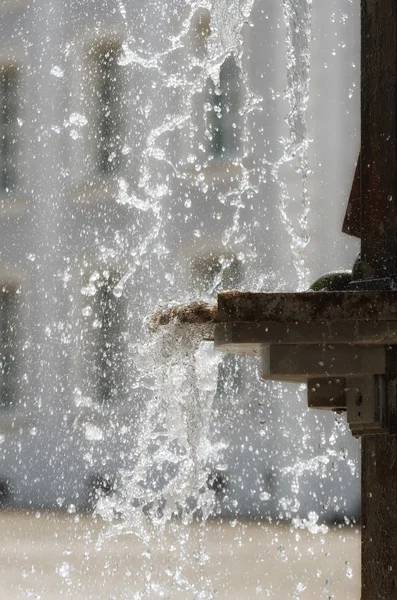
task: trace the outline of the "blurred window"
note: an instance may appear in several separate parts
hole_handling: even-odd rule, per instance
[[[208,115],[208,127],[210,134],[210,151],[213,156],[217,158],[227,158],[239,153],[240,149],[240,123],[239,112],[241,101],[241,87],[240,72],[233,54],[225,60],[220,69],[219,76],[219,84],[215,86],[211,81],[210,88],[210,104],[211,108]]]
[[[118,43],[113,43],[105,43],[95,48],[91,65],[94,89],[95,114],[93,125],[96,153],[95,161],[99,172],[105,174],[111,174],[119,171],[122,163],[122,99],[123,89],[121,68],[118,63],[122,46]]]
[[[243,95],[243,88],[240,70],[233,54],[226,57],[219,70],[219,80],[216,85],[209,76],[202,92],[198,94],[204,106],[205,136],[207,140],[205,145],[206,154],[218,160],[227,159],[239,154],[241,146],[241,123],[240,112]],[[208,10],[203,9],[197,13],[193,21],[193,57],[199,66],[198,73],[209,73],[208,68],[211,64],[210,55],[212,51],[211,26],[211,16]],[[197,129],[201,132],[201,124],[197,123]]]
[[[7,284],[2,284],[0,288],[0,407],[3,409],[15,406],[16,400],[17,368],[18,368],[17,351],[17,291],[14,286]]]
[[[125,297],[117,295],[115,289],[120,278],[118,274],[105,271],[95,282],[96,292],[91,298],[91,305],[85,309],[87,319],[85,328],[86,337],[84,363],[89,372],[83,375],[84,379],[89,387],[87,391],[94,401],[103,407],[107,407],[121,401],[125,397],[126,377],[126,362],[127,348],[126,339],[127,315]]]
[[[196,259],[193,263],[192,275],[194,288],[202,298],[208,301],[215,301],[218,293],[222,291],[237,289],[241,282],[241,264],[235,255],[227,256],[222,255],[220,256],[213,256]],[[240,358],[232,354],[223,354],[218,368],[217,397],[227,398],[239,393],[242,389],[242,370]]]
[[[192,275],[193,285],[196,291],[200,296],[204,296],[207,301],[210,298],[215,300],[218,292],[226,290],[238,289],[241,278],[241,265],[235,255],[227,256],[228,255],[212,256],[196,258],[193,262]]]
[[[0,193],[7,193],[12,191],[16,187],[17,179],[17,145],[18,134],[17,130],[18,124],[18,69],[14,66],[0,66]]]
[[[192,34],[193,32],[193,43],[192,52],[193,56],[202,61],[206,56],[208,52],[208,40],[211,33],[210,23],[211,17],[208,9],[200,9],[196,14],[192,21],[193,25]]]

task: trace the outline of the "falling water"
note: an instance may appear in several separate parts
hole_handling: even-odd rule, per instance
[[[298,275],[298,292],[308,288],[309,282],[309,273],[305,263],[305,250],[310,240],[307,221],[310,208],[310,201],[307,188],[307,179],[310,173],[307,152],[310,141],[307,131],[307,118],[306,114],[309,96],[310,69],[311,12],[312,0],[284,0],[283,4],[286,33],[286,51],[287,85],[285,96],[288,103],[288,111],[286,122],[289,128],[289,137],[283,139],[284,153],[272,166],[272,174],[274,178],[280,184],[280,211],[284,225],[291,239],[291,247],[295,269]],[[301,209],[297,217],[297,226],[289,216],[289,194],[288,185],[279,176],[279,168],[286,163],[292,163],[297,173],[301,174]]]
[[[100,499],[96,509],[101,516],[114,523],[99,540],[132,532],[142,543],[142,555],[148,557],[151,567],[145,564],[141,576],[144,585],[136,598],[173,597],[178,592],[190,593],[195,598],[215,598],[210,580],[202,580],[199,590],[188,575],[193,560],[186,553],[187,544],[196,536],[198,570],[208,559],[201,542],[206,530],[187,527],[197,521],[203,524],[216,510],[215,493],[208,476],[229,467],[222,462],[226,443],[214,440],[211,426],[220,358],[214,356],[209,344],[201,342],[206,335],[201,326],[170,324],[154,336],[143,331],[131,346],[134,365],[135,387],[145,390],[147,400],[141,409],[136,443],[122,474],[119,490],[114,497]],[[145,226],[137,244],[128,240],[130,266],[113,291],[118,297],[128,291],[128,281],[136,279],[142,267],[156,273],[162,283],[146,300],[144,315],[153,311],[178,291],[179,300],[192,300],[191,293],[169,269],[169,254],[175,250],[170,242],[166,210],[175,187],[183,197],[186,174],[193,168],[196,193],[206,196],[210,191],[206,169],[211,168],[211,156],[204,158],[202,145],[196,142],[197,98],[210,83],[219,94],[221,68],[228,56],[234,57],[245,91],[243,104],[240,108],[242,151],[231,159],[230,164],[237,174],[217,195],[218,205],[227,207],[230,224],[224,223],[222,238],[223,254],[219,259],[220,267],[203,296],[207,300],[213,298],[232,262],[230,251],[246,239],[246,223],[242,217],[247,201],[257,193],[258,174],[249,161],[248,118],[262,107],[261,99],[251,92],[244,61],[243,27],[248,24],[254,1],[232,5],[224,0],[209,2],[190,2],[186,13],[178,20],[178,34],[171,35],[161,53],[149,53],[137,48],[133,36],[127,37],[118,63],[125,68],[135,65],[150,73],[156,82],[155,99],[148,101],[147,109],[153,120],[147,133],[139,167],[140,175],[134,190],[124,178],[119,178],[117,202],[143,214]],[[311,0],[285,0],[283,10],[286,35],[287,117],[289,136],[281,140],[282,156],[266,163],[267,169],[259,175],[259,182],[264,182],[267,170],[278,187],[278,203],[281,219],[290,238],[291,252],[300,290],[308,285],[309,270],[305,265],[305,250],[310,240],[307,221],[310,205],[306,181],[310,172],[307,153],[310,142],[307,132],[306,114],[309,92]],[[280,478],[290,479],[291,493],[278,498],[279,518],[292,518],[295,527],[321,533],[327,531],[314,512],[300,518],[299,490],[301,479],[308,473],[322,477],[331,463],[346,459],[333,447],[309,459],[287,456],[279,472]],[[281,171],[286,165],[300,175],[300,208],[295,221],[289,216],[290,198],[288,179]],[[175,548],[178,568],[169,570],[168,584],[162,581],[164,569],[153,564],[153,554],[165,552],[170,544]],[[286,437],[290,426],[285,386],[276,385],[266,393],[286,405],[280,431]],[[160,95],[177,90],[174,109],[164,114],[154,110]],[[206,43],[193,49],[188,42],[192,24],[198,22]],[[309,443],[311,422],[302,406],[300,421],[303,434],[303,448]],[[173,58],[189,47],[181,68],[173,69]],[[171,149],[177,139],[182,147],[190,148],[181,156],[176,156]],[[261,502],[273,500],[274,490],[267,491],[265,485],[260,493]],[[210,139],[208,112],[204,105],[204,139]],[[194,214],[190,196],[185,190],[187,214]],[[200,225],[192,233],[198,240],[204,234]],[[302,403],[302,392],[298,390],[294,400],[299,407]],[[331,438],[345,428],[339,424],[332,429]],[[251,383],[251,395],[260,391]],[[165,278],[159,271],[163,265]]]
[[[193,567],[192,555],[186,549],[196,546],[195,561],[198,572],[209,559],[203,545],[205,520],[217,512],[216,488],[210,477],[228,468],[223,463],[224,440],[213,438],[213,402],[218,384],[218,367],[222,356],[214,354],[212,343],[202,342],[206,335],[205,327],[197,325],[180,325],[171,323],[156,334],[149,333],[145,324],[137,340],[131,343],[131,354],[134,358],[134,387],[145,392],[146,402],[141,405],[136,442],[121,476],[116,496],[100,498],[96,508],[97,514],[113,523],[99,541],[102,545],[108,538],[132,532],[142,543],[142,555],[148,558],[135,582],[144,582],[135,598],[176,597],[178,593],[204,599],[215,598],[211,580],[189,574]],[[243,60],[243,26],[249,21],[253,0],[231,3],[224,0],[206,2],[189,2],[178,21],[178,29],[160,53],[149,53],[138,47],[133,36],[127,36],[118,65],[128,69],[134,65],[148,72],[157,85],[147,105],[147,117],[151,119],[139,167],[139,179],[134,189],[124,178],[119,178],[117,201],[142,215],[145,223],[138,241],[122,239],[129,249],[129,268],[113,290],[117,298],[129,292],[129,281],[136,281],[143,266],[160,278],[163,294],[159,296],[156,287],[146,299],[143,314],[146,318],[168,299],[163,293],[175,294],[176,277],[169,270],[166,204],[173,189],[186,179],[186,174],[193,166],[198,193],[208,194],[208,184],[202,171],[211,167],[211,156],[206,159],[202,143],[195,143],[197,122],[197,98],[209,86],[219,93],[220,71],[227,58],[233,56],[245,90],[240,111],[241,138],[244,142],[247,116],[259,105],[258,99],[250,92]],[[245,207],[241,197],[251,189],[249,169],[244,164],[245,150],[231,160],[240,175],[218,195],[220,204],[230,207],[230,226],[225,225],[222,240],[225,253],[218,258],[220,267],[204,294],[205,299],[212,300],[227,270],[231,268],[230,249],[240,236],[240,212]],[[164,570],[164,564],[157,565],[154,556],[168,553],[171,545],[173,549],[173,568]],[[188,40],[198,15],[204,42],[200,38],[198,49]],[[160,95],[171,93],[177,95],[165,115],[154,107],[161,105]],[[210,143],[208,108],[204,107],[205,145]],[[176,157],[171,149],[177,143],[191,148],[186,154]],[[181,50],[188,53],[176,70],[172,65],[175,56],[180,61]],[[179,300],[188,299],[187,290],[179,285]],[[121,8],[125,22],[128,22],[128,6]],[[197,528],[188,527],[196,522],[201,523]]]
[[[102,535],[99,544],[110,538],[125,533],[135,535],[141,543],[141,553],[150,560],[151,569],[145,560],[141,575],[142,589],[134,598],[172,597],[179,592],[191,593],[193,598],[212,598],[211,581],[199,576],[200,586],[199,590],[188,572],[192,570],[191,556],[185,548],[196,547],[196,566],[199,571],[209,558],[202,546],[203,528],[193,529],[189,526],[198,521],[203,523],[213,513],[215,506],[215,492],[209,488],[209,473],[218,466],[221,446],[210,441],[210,423],[212,416],[212,405],[217,383],[217,367],[220,357],[214,353],[213,344],[202,340],[207,335],[206,326],[171,323],[153,337],[144,348],[137,362],[142,375],[141,384],[151,389],[151,397],[142,416],[142,426],[130,460],[134,466],[122,473],[121,490],[117,498],[102,498],[96,507],[98,512],[104,519],[117,522]],[[166,555],[173,545],[172,568],[168,569],[167,582],[160,583],[164,577],[164,566],[153,563],[155,554]]]
[[[322,536],[327,530],[318,515],[299,504],[306,477],[319,480],[318,489],[339,478],[338,463],[356,467],[338,440],[346,429],[339,417],[328,429],[318,417],[308,418],[301,396],[283,384],[265,385],[257,380],[255,363],[213,353],[212,326],[172,321],[153,333],[152,317],[160,307],[201,300],[214,304],[217,292],[227,287],[257,290],[306,288],[310,274],[304,258],[310,241],[308,180],[311,173],[307,119],[310,73],[311,0],[284,0],[283,5],[252,0],[176,0],[163,2],[93,2],[92,15],[73,2],[80,14],[79,33],[63,44],[55,61],[40,32],[46,20],[45,7],[34,14],[41,73],[52,99],[62,98],[58,115],[54,107],[42,132],[34,130],[31,155],[39,156],[43,146],[53,165],[49,183],[42,177],[34,195],[45,200],[34,215],[38,230],[56,200],[59,204],[37,253],[28,253],[28,269],[48,278],[39,303],[38,344],[27,341],[24,350],[45,348],[40,364],[37,407],[57,446],[49,464],[73,462],[71,481],[79,469],[85,474],[117,472],[109,495],[105,486],[95,498],[95,513],[109,524],[96,541],[98,552],[113,540],[133,536],[143,565],[131,576],[130,598],[212,599],[219,593],[206,568],[212,559],[206,546],[206,522],[215,517],[228,518],[236,549],[242,546],[244,526],[237,517],[256,519],[262,535],[270,535],[263,522],[289,520],[297,537],[302,528]],[[91,133],[96,98],[85,94],[93,80],[80,53],[94,54],[98,50],[84,30],[91,24],[110,39],[121,39],[114,76],[129,83],[119,116],[134,115],[120,144],[120,169],[97,178],[91,142],[101,135]],[[104,309],[105,298],[109,309],[116,307],[124,319],[116,323],[117,345],[113,356],[95,351],[95,341],[101,336],[107,350],[113,322]],[[107,392],[113,384],[120,397],[113,405],[97,402],[94,385],[99,373]],[[32,426],[26,453],[15,443],[17,464],[30,463],[35,430]],[[66,6],[59,2],[59,13],[50,10],[55,32],[62,33]],[[57,402],[70,394],[72,407],[60,402],[45,413],[41,403],[46,394]],[[277,86],[265,97],[272,84],[258,77],[271,77],[282,72],[284,96]],[[272,585],[261,581],[255,586],[257,597],[273,597]],[[338,499],[327,498],[321,514],[340,512]],[[221,116],[228,118],[229,146],[216,127]],[[277,558],[284,564],[288,553],[278,542],[277,533],[272,540]],[[290,584],[295,598],[299,599],[306,589],[301,577]],[[55,502],[73,516],[77,508],[61,494]],[[67,560],[56,571],[67,585],[72,581]],[[282,66],[271,61],[280,38],[283,42]],[[262,45],[261,30],[249,40],[257,21],[272,41]],[[39,116],[46,99],[44,85],[35,108]],[[276,106],[288,113],[280,130]],[[273,255],[284,250],[282,274]],[[70,182],[71,198],[64,212],[62,202]],[[54,414],[59,420],[61,430],[47,426]],[[72,89],[62,89],[71,70]],[[117,366],[123,367],[123,381],[116,381]],[[27,34],[24,52],[29,53],[32,42]],[[223,116],[219,105],[229,92]],[[275,130],[284,132],[279,140],[271,140]],[[59,303],[53,287],[58,286],[63,295]],[[103,382],[103,371],[111,374],[112,382]],[[268,558],[259,556],[261,571]],[[238,96],[236,115],[230,108]],[[47,298],[55,298],[47,314]],[[70,154],[70,168],[61,162]],[[111,286],[106,299],[104,282]],[[290,407],[295,402],[300,417]],[[57,345],[53,354],[49,339]]]

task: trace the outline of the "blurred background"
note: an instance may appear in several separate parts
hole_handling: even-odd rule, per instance
[[[144,349],[148,343],[147,321],[159,306],[198,299],[213,302],[224,288],[258,291],[306,289],[323,272],[350,269],[358,252],[357,240],[340,233],[359,150],[359,4],[350,0],[271,2],[263,1],[4,0],[0,3],[0,505],[4,510],[4,598],[19,598],[29,589],[15,582],[24,574],[11,556],[27,531],[21,553],[38,553],[37,539],[65,538],[66,548],[78,538],[90,543],[103,527],[89,517],[101,499],[116,510],[124,479],[151,448],[141,444],[149,400],[157,389],[148,383]],[[288,525],[322,536],[326,524],[354,524],[359,519],[359,444],[350,434],[343,417],[306,409],[305,389],[258,381],[256,365],[242,358],[223,356],[216,367],[215,393],[208,439],[217,450],[207,465],[206,482],[214,500],[210,534],[233,554],[233,537],[229,529],[237,517],[240,540],[258,539],[252,532],[267,527],[258,555],[281,557],[291,540]],[[250,587],[233,593],[229,575],[224,597],[240,598],[249,590],[261,597],[354,598],[356,578],[349,592],[352,547],[358,560],[357,532],[349,528],[347,556],[338,555],[343,580],[340,595],[331,596],[320,568],[308,563],[312,583],[300,590],[292,566],[290,588],[279,591],[260,582],[260,572],[248,578]],[[72,598],[89,597],[91,588],[78,592],[67,559],[51,571],[65,585],[59,594]],[[103,597],[191,597],[175,590],[164,596],[154,589],[147,596],[102,588]],[[318,570],[322,595],[309,595]],[[337,528],[328,539],[336,547],[341,543]],[[274,533],[273,523],[287,524],[280,534]],[[277,534],[290,540],[274,545]]]

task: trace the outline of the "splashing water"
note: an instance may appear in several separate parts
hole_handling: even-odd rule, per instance
[[[123,296],[127,283],[143,281],[149,273],[157,273],[161,284],[144,298],[144,315],[149,314],[176,292],[178,274],[170,273],[171,253],[167,210],[172,205],[174,191],[189,198],[183,185],[193,167],[195,186],[204,197],[210,189],[204,171],[213,167],[213,157],[203,156],[203,148],[195,141],[197,100],[209,82],[219,94],[221,70],[228,57],[233,56],[245,91],[240,111],[243,151],[231,157],[224,175],[227,185],[220,186],[217,195],[218,205],[227,207],[230,224],[224,224],[218,270],[202,296],[208,301],[221,288],[224,275],[232,265],[235,248],[245,241],[241,217],[248,201],[266,179],[266,169],[258,175],[256,166],[249,163],[247,118],[261,108],[261,99],[250,90],[244,62],[243,43],[243,26],[249,23],[254,0],[230,3],[225,0],[188,2],[177,21],[177,32],[169,35],[160,51],[154,52],[144,48],[128,30],[128,7],[119,5],[128,34],[117,64],[126,69],[133,67],[151,73],[153,91],[146,104],[145,113],[149,123],[140,159],[138,179],[135,183],[119,176],[117,202],[135,212],[139,216],[133,238],[120,235],[119,248],[128,248],[129,267],[114,287],[115,297]],[[203,328],[173,324],[152,340],[143,331],[130,345],[134,363],[135,388],[147,391],[139,418],[138,437],[116,497],[100,499],[96,510],[102,517],[116,522],[104,537],[133,531],[148,551],[154,545],[162,543],[160,532],[166,529],[183,540],[178,547],[182,566],[190,561],[183,554],[189,531],[178,529],[177,520],[186,526],[197,518],[206,520],[214,510],[214,494],[208,485],[208,473],[217,466],[221,446],[210,442],[211,409],[216,386],[218,360],[202,343]],[[279,190],[279,211],[290,240],[293,261],[298,277],[298,289],[307,286],[309,273],[305,265],[305,250],[310,240],[307,223],[310,206],[306,182],[310,172],[307,156],[310,141],[307,135],[306,111],[309,91],[311,0],[285,0],[283,6],[287,51],[287,89],[285,96],[289,108],[286,120],[290,136],[282,139],[283,154],[277,160],[263,162]],[[292,476],[292,493],[299,494],[299,478],[307,472],[316,473],[338,455],[335,451],[306,460],[289,458],[290,464],[280,469],[280,476]],[[285,175],[281,176],[282,168],[290,165],[301,177],[301,208],[294,221],[290,216],[290,197]],[[287,517],[299,512],[299,502],[281,497],[280,511]],[[205,41],[197,50],[189,37],[193,24],[199,22]],[[146,583],[145,597],[152,597],[156,571],[151,570]],[[154,108],[161,104],[161,95],[171,91],[175,98],[165,103],[166,113]],[[179,287],[180,301],[191,300],[191,291],[184,285]],[[189,583],[178,574],[173,576],[177,588],[187,590]],[[178,156],[172,152],[175,141],[190,150]],[[269,395],[284,397],[284,389],[276,384]],[[208,111],[204,110],[205,136],[209,136]],[[300,390],[293,392],[301,404]],[[198,228],[193,235],[199,239],[201,234]],[[188,199],[184,205],[190,209],[192,201]],[[264,491],[261,498],[269,499],[270,495]],[[232,169],[236,176],[228,177],[228,171]]]
[[[243,27],[247,24],[254,4],[254,0],[228,2],[224,0],[200,1],[190,0],[178,21],[178,32],[169,36],[170,44],[160,52],[150,52],[141,48],[133,36],[127,35],[118,64],[126,68],[137,67],[149,72],[156,83],[152,85],[151,98],[148,102],[146,116],[151,123],[147,133],[139,167],[140,176],[135,189],[123,177],[119,178],[117,202],[147,214],[142,239],[137,245],[129,240],[131,265],[117,288],[122,291],[123,284],[133,277],[147,257],[157,256],[162,261],[169,253],[167,234],[166,202],[186,178],[186,171],[193,164],[196,170],[196,185],[205,195],[210,188],[202,171],[210,167],[215,157],[204,157],[211,135],[209,130],[208,111],[204,112],[205,131],[204,136],[205,144],[193,142],[190,153],[174,155],[171,148],[190,144],[197,136],[197,104],[197,99],[211,80],[216,92],[220,93],[220,72],[228,57],[234,58],[243,90],[239,112],[242,145],[248,140],[246,122],[249,115],[256,110],[260,110],[261,98],[251,92],[243,59]],[[231,224],[223,226],[222,243],[226,251],[230,253],[235,245],[242,242],[246,236],[241,233],[240,214],[245,205],[242,199],[245,194],[256,193],[256,188],[251,182],[252,167],[247,167],[245,161],[249,151],[243,147],[241,152],[230,157],[230,164],[239,171],[238,178],[233,178],[227,191],[218,192],[219,203],[231,207]],[[205,38],[200,53],[190,39],[192,31],[202,19],[206,20],[210,15],[210,27],[201,33]],[[163,93],[176,95],[165,115],[154,107],[164,105],[162,97]],[[120,4],[120,10],[127,28],[129,17],[126,7]],[[180,61],[180,51],[186,52],[186,57],[174,68],[173,60]],[[153,295],[153,309],[158,302],[158,298]],[[182,296],[178,300],[190,299]]]
[[[161,513],[166,522],[180,513],[184,521],[189,522],[197,510],[207,516],[211,509],[211,495],[206,485],[209,465],[214,458],[215,449],[209,441],[209,430],[213,397],[216,391],[218,355],[214,354],[212,343],[203,343],[203,328],[198,326],[169,325],[164,332],[156,336],[141,355],[143,378],[154,377],[153,398],[149,401],[144,419],[146,424],[137,446],[137,462],[132,473],[126,475],[124,480],[125,500],[122,511],[127,513],[130,500],[134,499],[141,505],[152,505],[150,512],[154,515]],[[195,498],[198,489],[201,495]]]
[[[142,418],[142,427],[131,460],[135,467],[123,473],[120,495],[116,499],[101,498],[96,509],[102,517],[110,521],[116,520],[117,524],[105,532],[98,544],[113,536],[131,532],[142,541],[142,554],[152,557],[154,551],[166,555],[172,539],[175,554],[172,563],[178,567],[167,574],[173,581],[171,588],[174,592],[191,592],[194,598],[213,598],[210,581],[202,581],[198,591],[183,570],[191,568],[191,556],[186,553],[186,547],[196,535],[197,559],[198,569],[209,559],[201,547],[201,537],[205,535],[205,530],[187,528],[195,521],[203,522],[213,513],[216,496],[209,486],[209,474],[217,464],[219,446],[210,442],[210,423],[212,415],[212,404],[217,384],[217,367],[221,356],[215,354],[212,343],[202,343],[207,327],[196,325],[183,325],[172,323],[165,327],[144,348],[139,359],[142,379],[151,390],[151,397]],[[141,581],[145,581],[144,590],[136,598],[164,597],[162,593],[169,594],[170,586],[159,583],[165,567],[152,566],[148,574],[147,564],[144,564]]]
[[[324,532],[317,513],[302,510],[298,498],[307,473],[325,480],[332,462],[344,461],[337,449],[338,427],[327,440],[321,423],[307,417],[299,393],[280,384],[272,386],[257,382],[253,365],[242,374],[241,361],[215,357],[206,326],[170,323],[160,332],[148,334],[147,323],[159,306],[203,300],[213,303],[217,292],[230,286],[260,291],[294,285],[288,264],[281,277],[271,260],[272,239],[286,235],[299,290],[307,286],[309,273],[304,256],[309,243],[308,144],[306,114],[309,91],[311,0],[284,0],[278,27],[286,33],[286,52],[281,69],[287,82],[284,103],[288,113],[277,132],[288,130],[274,151],[271,142],[271,101],[257,93],[273,69],[271,53],[278,42],[259,39],[277,27],[273,24],[248,39],[257,18],[264,25],[272,4],[245,0],[195,0],[139,3],[115,0],[118,45],[113,76],[128,83],[120,112],[132,116],[120,140],[119,162],[126,168],[84,173],[73,189],[73,220],[84,223],[70,244],[70,256],[61,256],[58,277],[71,305],[70,322],[78,312],[78,332],[59,322],[60,349],[87,344],[83,364],[72,363],[81,378],[69,378],[74,392],[73,436],[83,431],[82,452],[88,477],[117,472],[115,482],[103,480],[96,497],[96,513],[110,524],[98,541],[98,549],[114,536],[135,535],[144,563],[135,580],[134,598],[214,598],[217,594],[203,567],[210,561],[204,545],[206,519],[219,514],[233,516],[232,529],[238,515],[264,519],[271,513],[311,532]],[[58,135],[64,127],[76,158],[73,168],[78,174],[91,164],[83,141],[95,137],[91,130],[95,104],[85,103],[85,85],[92,84],[89,73],[79,94],[71,94],[70,114],[50,130]],[[63,85],[68,76],[68,65],[60,61],[49,70],[54,85]],[[96,364],[94,378],[100,378],[106,401],[98,400],[94,383],[86,375],[94,352]],[[314,452],[311,431],[314,422],[322,446]],[[108,315],[115,306],[120,308],[120,323]],[[254,70],[264,77],[261,85],[252,84]],[[71,573],[65,565],[59,572],[68,581]],[[119,363],[128,374],[118,382]],[[86,72],[82,59],[75,72]],[[73,60],[73,42],[66,47]],[[299,419],[290,406],[296,402]],[[75,270],[81,275],[75,287]],[[70,503],[70,514],[79,509]]]
[[[1,263],[2,281],[0,321],[1,359],[0,504],[65,510],[70,523],[87,522],[93,538],[99,521],[78,513],[93,509],[107,524],[97,543],[98,551],[124,548],[124,536],[129,535],[128,565],[105,566],[85,557],[81,564],[95,572],[94,589],[112,598],[97,579],[123,582],[122,598],[207,599],[233,593],[243,541],[251,545],[251,532],[261,530],[253,567],[258,567],[254,588],[239,587],[272,598],[267,542],[279,547],[272,522],[287,521],[297,528],[323,534],[322,520],[345,510],[345,472],[356,467],[341,441],[345,429],[307,411],[301,391],[282,383],[271,385],[258,381],[255,360],[213,353],[211,325],[170,323],[149,334],[149,322],[161,306],[194,305],[211,317],[217,293],[225,289],[278,290],[307,287],[312,218],[309,224],[310,146],[307,118],[311,33],[311,0],[196,0],[93,0],[89,2],[1,2],[0,36],[6,52],[0,65],[0,100],[4,119],[0,116],[0,195],[4,244]],[[53,567],[66,595],[90,596],[76,580],[79,555]],[[205,544],[207,535],[221,538],[226,530],[230,547],[221,546],[223,575],[209,574],[214,543]],[[349,45],[346,10],[341,7],[338,44],[331,61]],[[295,597],[308,593],[303,576],[290,585]],[[39,597],[33,585],[33,568],[41,570],[32,560],[31,585],[20,593]],[[289,555],[288,543],[278,553],[283,564]],[[44,582],[43,595],[52,594]]]
[[[307,121],[306,114],[309,97],[310,69],[311,15],[312,0],[283,0],[283,12],[286,31],[286,51],[287,85],[285,97],[288,103],[288,113],[285,119],[289,129],[289,137],[281,140],[284,150],[282,155],[278,160],[268,163],[272,177],[280,186],[279,207],[282,220],[289,235],[294,266],[298,276],[298,283],[297,290],[302,291],[309,286],[309,272],[305,264],[305,250],[310,241],[307,221],[310,209],[310,200],[307,187],[307,179],[310,173],[307,153],[310,142],[307,132]],[[290,216],[291,208],[289,186],[280,175],[281,168],[288,163],[292,163],[295,170],[301,177],[301,210],[296,216],[296,222]]]
[[[143,331],[131,345],[134,367],[135,388],[146,392],[137,428],[137,438],[115,496],[99,498],[96,508],[97,513],[112,524],[98,541],[99,547],[109,538],[127,533],[135,535],[142,543],[142,556],[147,557],[140,576],[141,589],[133,598],[175,597],[178,592],[205,599],[215,598],[210,579],[199,576],[200,588],[196,587],[189,573],[196,562],[198,570],[210,559],[203,548],[204,528],[200,524],[215,512],[215,491],[210,481],[211,473],[223,470],[222,457],[225,441],[211,442],[212,402],[217,389],[218,367],[222,355],[215,355],[212,345],[201,341],[208,336],[202,326],[170,324],[153,337]],[[121,237],[119,246],[128,248],[130,266],[114,287],[113,292],[116,297],[124,296],[129,282],[137,282],[149,268],[160,275],[164,293],[160,298],[156,290],[145,298],[144,315],[152,314],[166,298],[165,293],[175,294],[175,276],[163,278],[160,272],[167,269],[170,250],[167,238],[167,201],[173,190],[186,180],[186,170],[194,166],[200,191],[206,194],[208,186],[199,171],[210,167],[211,158],[203,158],[203,148],[195,143],[197,98],[210,83],[219,91],[221,69],[228,57],[233,56],[245,90],[240,110],[242,138],[244,142],[246,117],[258,104],[258,99],[250,92],[243,63],[243,26],[248,22],[254,0],[227,2],[223,0],[188,2],[178,21],[178,33],[168,36],[169,43],[159,52],[147,52],[130,33],[122,46],[119,66],[128,69],[133,67],[149,73],[155,83],[146,107],[146,116],[150,122],[139,164],[139,179],[135,185],[120,176],[116,201],[142,217],[142,225],[135,228],[134,238]],[[225,272],[233,265],[230,250],[240,234],[240,213],[244,206],[242,195],[251,189],[249,169],[244,165],[245,152],[241,152],[230,160],[240,174],[219,197],[220,203],[231,207],[231,225],[224,228],[222,243],[224,250],[219,259],[219,267],[204,296],[210,300],[221,285]],[[204,20],[210,15],[210,28],[205,34],[205,52],[197,52],[189,40],[193,23],[197,23],[197,14]],[[163,105],[159,95],[177,91],[176,108],[157,113],[155,107]],[[167,555],[173,547],[172,568],[165,569],[160,560],[157,568],[154,556]],[[170,149],[179,137],[179,145],[193,146],[187,155],[175,156]],[[173,69],[172,62],[183,51],[187,51],[188,62],[182,59],[182,66]],[[128,31],[128,7],[119,4]],[[188,291],[181,287],[179,301],[189,298]],[[185,549],[196,545],[195,560]],[[208,145],[208,114],[204,112],[204,120]],[[197,528],[187,526],[198,521]],[[162,580],[165,572],[167,581]]]

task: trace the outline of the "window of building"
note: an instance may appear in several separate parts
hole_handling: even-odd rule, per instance
[[[87,504],[89,509],[94,510],[100,499],[113,496],[115,492],[116,488],[116,483],[114,477],[107,474],[95,473],[89,477],[87,484],[88,484],[88,500]],[[1,501],[1,495],[0,498]],[[0,505],[1,508],[1,502]]]
[[[225,472],[218,471],[214,470],[208,475],[207,484],[208,489],[214,491],[216,496],[221,497],[225,495],[228,489],[229,483],[229,475]]]
[[[122,69],[119,64],[121,48],[119,42],[101,44],[92,51],[92,59],[90,67],[93,78],[94,106],[95,106],[94,117],[92,124],[95,144],[95,162],[97,170],[103,174],[111,174],[119,171],[122,163],[122,141],[123,129],[122,108],[123,84]]]
[[[218,256],[212,256],[200,258],[194,261],[192,275],[193,283],[196,293],[207,301],[215,301],[218,293],[222,291],[237,289],[241,282],[241,264],[235,255],[226,256],[224,255]],[[217,397],[223,399],[229,398],[233,395],[240,392],[242,388],[242,371],[241,360],[237,356],[230,354],[224,354],[218,366]]]
[[[14,190],[17,183],[17,154],[18,146],[17,142],[18,136],[17,128],[18,124],[18,69],[14,66],[0,66],[0,193],[6,194]]]
[[[241,141],[240,133],[240,120],[239,111],[241,103],[241,85],[239,69],[233,54],[225,60],[220,69],[219,78],[219,85],[216,86],[211,82],[209,89],[210,103],[209,101],[210,109],[208,112],[208,126],[210,141],[210,153],[216,158],[225,158],[230,157],[239,153]]]
[[[233,255],[229,256],[225,255],[217,256],[212,256],[198,258],[193,262],[192,277],[193,283],[196,293],[207,300],[216,299],[217,294],[221,291],[225,290],[238,289],[241,277],[241,266],[236,256]]]
[[[205,142],[198,147],[206,153],[205,160],[209,156],[214,159],[219,160],[227,159],[239,154],[241,146],[241,119],[240,112],[243,96],[243,87],[240,69],[235,58],[232,53],[224,61],[219,70],[219,80],[216,85],[212,79],[208,78],[201,91],[197,91],[196,104],[193,108],[193,112],[197,111],[197,115],[200,115],[195,124],[199,140],[204,134]],[[209,11],[202,10],[197,12],[193,20],[192,37],[193,73],[196,68],[199,81],[208,74],[209,66],[212,66],[210,58],[211,48],[211,16]]]
[[[0,385],[0,407],[4,410],[15,405],[17,397],[16,389],[17,383],[17,372],[18,368],[17,351],[17,287],[10,285],[0,284]]]
[[[207,53],[207,43],[211,32],[210,23],[211,18],[210,13],[207,9],[201,9],[196,14],[192,21],[193,25],[192,32],[193,32],[192,55],[199,60],[203,60]]]
[[[85,347],[84,365],[88,372],[82,374],[88,388],[86,391],[95,403],[104,407],[108,407],[120,402],[125,397],[126,379],[126,361],[127,349],[126,338],[127,316],[125,297],[117,297],[114,291],[120,278],[117,273],[112,273],[105,271],[89,284],[96,286],[96,293],[92,296],[89,305],[84,308],[86,341]]]

